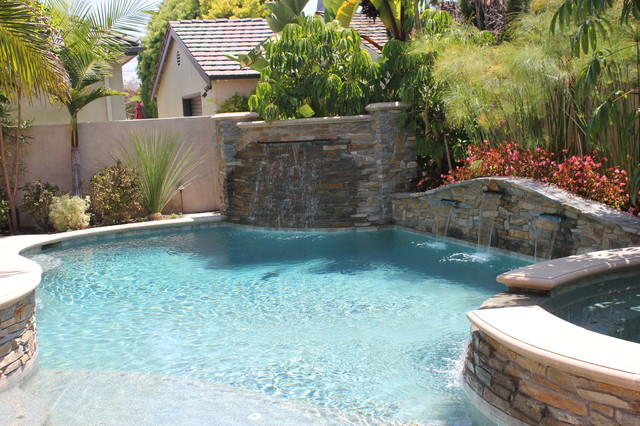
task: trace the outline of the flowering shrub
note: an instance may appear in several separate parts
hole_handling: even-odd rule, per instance
[[[54,227],[57,231],[62,232],[69,230],[83,229],[88,227],[90,220],[90,215],[85,213],[89,207],[90,203],[89,197],[81,198],[77,196],[70,197],[67,193],[63,195],[54,197],[49,215]]]
[[[445,184],[481,177],[496,176],[509,176],[531,178],[541,182],[550,183],[588,199],[600,202],[618,209],[626,209],[630,208],[629,193],[629,181],[626,171],[618,168],[606,168],[607,159],[600,156],[595,150],[591,155],[567,157],[566,150],[558,154],[550,153],[541,148],[533,150],[518,147],[515,143],[504,143],[492,148],[485,140],[482,145],[473,145],[468,148],[468,156],[463,166],[457,168],[444,177]]]

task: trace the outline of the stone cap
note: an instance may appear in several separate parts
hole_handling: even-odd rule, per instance
[[[630,268],[640,265],[640,247],[629,247],[625,248],[608,250],[570,256],[551,260],[527,266],[501,274],[497,277],[497,281],[510,287],[549,291],[558,286],[580,279],[585,279],[597,274]]]
[[[640,344],[611,337],[584,329],[559,318],[538,306],[519,307],[475,310],[466,315],[476,328],[511,350],[533,360],[586,378],[633,389],[640,389]]]
[[[221,113],[211,116],[212,119],[217,121],[222,120],[254,120],[260,117],[256,112],[235,112],[233,113]]]
[[[410,107],[410,104],[401,102],[385,102],[383,103],[373,103],[366,106],[365,109],[368,112],[375,112],[387,110],[404,110]]]
[[[263,121],[240,122],[236,125],[240,128],[271,127],[296,126],[303,126],[313,124],[336,124],[352,122],[361,122],[372,121],[373,118],[369,115],[357,115],[353,116],[321,117],[304,118],[285,120],[278,120],[271,123]]]

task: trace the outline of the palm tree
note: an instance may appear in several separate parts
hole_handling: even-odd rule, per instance
[[[11,233],[17,233],[17,216],[15,203],[17,191],[18,176],[20,169],[20,160],[22,133],[22,101],[43,93],[52,93],[63,98],[67,90],[67,76],[57,57],[52,53],[54,30],[40,12],[23,1],[2,0],[0,4],[0,94],[8,100],[15,103],[17,111],[17,122],[13,129],[14,149],[9,162],[9,147],[5,145],[4,134],[5,129],[0,129],[0,156],[2,183],[8,199],[10,212],[9,223]]]
[[[123,37],[124,34],[143,30],[145,23],[145,13],[151,4],[145,2],[126,0],[110,0],[93,7],[89,2],[78,0],[48,0],[48,10],[56,26],[60,28],[62,45],[57,53],[69,75],[71,90],[67,96],[56,98],[60,103],[66,106],[70,115],[71,135],[72,191],[74,195],[82,196],[80,176],[80,158],[78,134],[78,114],[85,106],[98,99],[110,96],[117,96],[125,94],[99,85],[105,78],[111,75],[111,65],[115,62],[126,52],[128,44]]]

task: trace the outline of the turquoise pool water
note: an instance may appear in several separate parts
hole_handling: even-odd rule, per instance
[[[595,279],[590,282],[570,286],[561,290],[541,306],[562,319],[592,331],[640,344],[640,270],[630,272],[614,276]]]
[[[313,414],[308,419],[329,419],[333,413],[350,413],[363,421],[465,424],[470,422],[458,376],[470,330],[464,314],[504,288],[494,281],[498,274],[526,264],[521,261],[399,230],[346,233],[297,233],[267,232],[222,226],[196,231],[154,234],[46,250],[31,255],[45,270],[39,291],[37,320],[41,371],[22,385],[20,390],[35,397],[51,410],[53,422],[101,421],[90,416],[126,413],[126,407],[113,408],[113,404],[131,405],[131,413],[144,413],[137,421],[179,420],[199,415],[205,423],[218,424],[231,413],[223,408],[198,414],[197,408],[211,403],[233,410],[231,402],[220,403],[220,393],[233,393],[232,401],[259,400],[277,411],[285,402]],[[189,413],[181,412],[179,400],[188,400]],[[248,413],[246,418],[264,416],[268,413]]]

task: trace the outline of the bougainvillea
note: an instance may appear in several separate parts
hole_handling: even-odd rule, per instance
[[[464,164],[443,177],[445,184],[481,177],[498,176],[508,176],[530,178],[541,182],[553,184],[585,198],[603,203],[618,209],[635,211],[629,200],[629,181],[626,171],[616,167],[606,168],[607,159],[596,152],[583,156],[568,156],[567,152],[551,153],[541,148],[531,149],[522,148],[513,143],[503,143],[493,148],[486,140],[483,144],[470,146]]]

